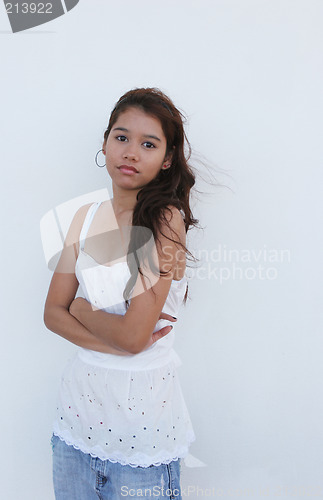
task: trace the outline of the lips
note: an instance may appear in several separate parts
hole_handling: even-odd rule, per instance
[[[120,165],[122,166],[118,167],[119,169],[127,171],[132,171],[136,173],[138,173],[138,171],[135,167],[126,165]]]

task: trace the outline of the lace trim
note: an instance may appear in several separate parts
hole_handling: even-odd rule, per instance
[[[183,458],[188,454],[188,448],[196,439],[194,432],[188,433],[187,438],[187,445],[177,448],[178,451],[176,452],[175,456],[171,458],[167,457],[163,458],[158,461],[152,457],[150,458],[146,455],[136,455],[137,463],[132,463],[125,457],[113,455],[114,456],[107,457],[103,454],[98,453],[94,454],[89,451],[83,443],[77,444],[72,442],[58,434],[55,430],[53,434],[68,445],[73,447],[73,448],[82,452],[90,455],[94,458],[98,458],[101,460],[108,460],[113,463],[119,463],[122,465],[128,465],[134,468],[141,467],[147,468],[151,466],[159,466],[163,464],[168,464],[173,461]]]

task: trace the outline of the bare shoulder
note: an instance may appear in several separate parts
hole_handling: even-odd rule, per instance
[[[156,277],[156,274],[147,267],[143,276],[139,275],[133,291],[130,305],[125,315],[126,321],[130,328],[136,328],[134,335],[138,340],[134,348],[136,353],[144,349],[154,329],[167,298],[172,284],[172,280],[179,281],[183,276],[185,269],[185,251],[180,244],[186,246],[185,241],[186,237],[185,226],[181,212],[174,206],[168,205],[163,211],[160,229],[157,236],[157,251],[159,249],[156,256],[158,260],[157,265],[162,273],[167,273]]]
[[[173,205],[169,204],[163,210],[163,212],[168,219],[169,220],[173,220],[171,219],[175,218],[175,221],[183,221],[183,217],[181,212],[178,208]]]
[[[93,203],[89,203],[84,205],[83,205],[77,209],[77,210],[74,215],[71,225],[73,224],[77,225],[78,224],[83,224],[87,213],[90,207]]]
[[[69,227],[62,251],[50,284],[46,300],[44,314],[45,325],[46,324],[49,313],[51,306],[61,306],[67,309],[74,298],[78,287],[78,281],[75,274],[75,268],[78,252],[78,243],[81,229],[87,212],[92,203],[81,206],[76,212]]]
[[[163,216],[167,220],[162,222],[157,243],[160,268],[164,271],[168,271],[170,266],[174,274],[174,279],[180,279],[184,274],[186,266],[186,229],[182,214],[179,209],[169,204],[163,212]]]
[[[65,243],[68,245],[76,245],[78,250],[78,246],[81,229],[84,223],[85,218],[88,211],[92,203],[87,204],[83,205],[76,211],[74,215],[67,234]]]
[[[163,216],[167,222],[162,222],[162,226],[161,230],[165,235],[174,239],[185,245],[186,239],[186,232],[185,225],[182,214],[178,208],[172,205],[168,205],[163,211]]]
[[[75,213],[69,227],[64,243],[60,258],[56,267],[55,272],[58,273],[74,273],[75,264],[79,251],[79,241],[81,229],[83,225],[85,218],[91,203],[89,203],[80,207]]]

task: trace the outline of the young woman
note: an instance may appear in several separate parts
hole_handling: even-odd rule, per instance
[[[187,254],[192,255],[186,247],[186,232],[199,221],[193,218],[189,203],[190,191],[196,181],[184,152],[185,135],[181,113],[167,96],[157,88],[137,88],[122,95],[112,112],[102,146],[108,173],[112,179],[113,199],[83,206],[76,212],[69,229],[61,256],[52,278],[45,306],[44,319],[47,328],[80,347],[74,359],[66,368],[62,378],[52,439],[54,488],[57,500],[90,500],[95,498],[117,500],[126,496],[180,499],[180,459],[185,456],[195,436],[183,397],[176,370],[181,362],[173,349],[174,333],[171,323],[175,323],[181,304],[186,302],[188,288],[185,274]]]

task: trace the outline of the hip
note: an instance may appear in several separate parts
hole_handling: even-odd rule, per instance
[[[53,478],[56,500],[69,500],[74,497],[80,500],[93,500],[99,497],[103,500],[119,500],[123,497],[142,498],[150,489],[150,496],[159,499],[176,499],[181,500],[180,473],[181,464],[180,459],[172,460],[167,463],[158,465],[151,465],[147,467],[125,465],[91,456],[67,444],[57,436],[52,435],[53,463]]]
[[[129,371],[130,370],[135,371],[150,370],[164,366],[169,363],[174,362],[178,368],[182,363],[178,355],[172,347],[165,345],[159,341],[148,349],[140,353],[132,355],[125,356],[94,351],[82,348],[78,350],[77,355],[84,363],[103,368]]]

